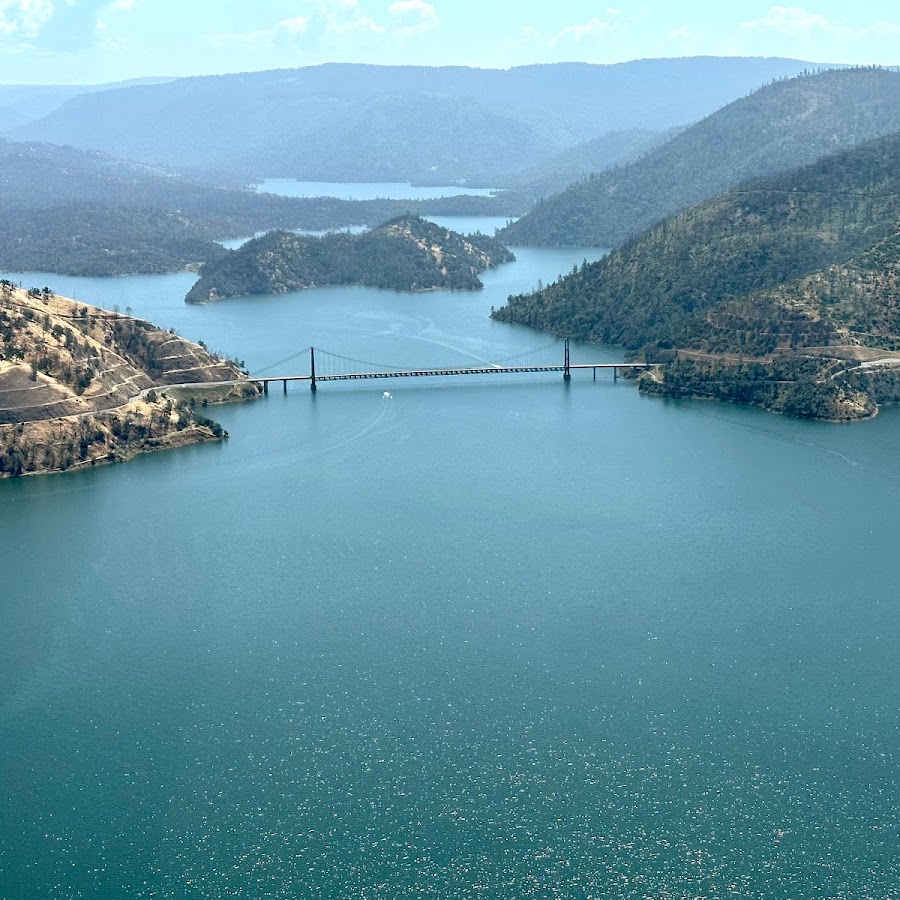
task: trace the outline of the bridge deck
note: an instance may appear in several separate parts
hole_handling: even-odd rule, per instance
[[[316,381],[329,381],[401,377],[428,377],[470,375],[484,375],[551,372],[564,372],[566,368],[562,365],[519,366],[496,366],[424,369],[418,370],[398,370],[378,372],[358,372],[316,375]],[[569,370],[578,369],[617,369],[625,367],[635,367],[646,368],[648,364],[595,364],[569,365]]]
[[[565,372],[565,365],[554,364],[535,366],[512,366],[490,365],[475,367],[441,368],[316,374],[315,382],[413,377],[428,377],[556,372],[560,373]],[[262,376],[214,382],[190,383],[162,386],[172,388],[219,387],[234,386],[249,382],[266,386],[274,382],[303,381],[312,381],[311,374],[289,374],[291,375]],[[627,369],[646,369],[653,368],[655,364],[641,363],[583,363],[570,365],[568,370]]]

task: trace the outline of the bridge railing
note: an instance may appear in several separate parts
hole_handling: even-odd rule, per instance
[[[561,361],[559,355],[560,343],[556,342],[499,360],[468,365],[424,366],[396,366],[357,359],[312,347],[277,361],[255,372],[248,379],[262,384],[266,394],[270,382],[282,381],[286,392],[288,381],[309,381],[312,390],[316,390],[317,383],[323,381],[360,380],[373,378],[412,377],[428,377],[549,372],[562,372],[565,380],[570,380],[572,370],[592,370],[595,381],[598,370],[612,370],[615,380],[620,369],[649,369],[657,365],[646,363],[571,363],[569,341],[565,339],[562,346],[563,352]],[[272,369],[286,365],[309,352],[309,374],[271,374]]]

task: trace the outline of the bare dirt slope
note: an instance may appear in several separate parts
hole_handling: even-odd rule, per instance
[[[139,319],[108,312],[43,290],[22,290],[0,281],[0,476],[52,471],[128,458],[139,452],[224,437],[223,430],[199,414],[190,404],[163,396],[165,385],[241,380],[243,375],[235,364],[213,356],[201,346]],[[256,396],[257,388],[248,383],[230,391],[230,400]]]

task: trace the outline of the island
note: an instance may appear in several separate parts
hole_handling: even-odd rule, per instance
[[[259,395],[259,387],[248,380],[237,363],[214,356],[206,348],[130,315],[121,315],[53,294],[48,288],[25,290],[4,279],[0,284],[0,477],[58,472],[130,459],[140,453],[226,438],[225,430],[200,412],[208,403],[250,399]],[[202,388],[203,384],[223,383],[220,387]]]
[[[283,231],[272,231],[202,265],[199,279],[185,297],[188,303],[199,303],[235,296],[285,293],[329,285],[358,285],[406,291],[425,291],[439,289],[475,290],[483,287],[478,275],[486,269],[514,260],[513,254],[495,239],[482,234],[463,235],[408,213],[361,234],[335,233],[318,236],[300,235]]]
[[[226,253],[220,240],[246,237],[270,229],[330,230],[355,226],[371,226],[410,211],[435,215],[520,215],[527,207],[527,199],[509,191],[492,196],[451,196],[418,201],[382,199],[358,201],[324,197],[288,197],[193,182],[163,170],[117,158],[96,151],[0,138],[0,177],[6,214],[0,221],[0,272],[43,272],[98,277],[196,270]]]

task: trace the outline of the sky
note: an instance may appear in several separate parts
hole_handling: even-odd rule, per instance
[[[785,56],[814,62],[900,65],[900,5],[894,0],[818,0],[801,7],[746,0],[658,0],[610,5],[584,0],[293,0],[0,0],[0,84],[92,84],[151,76],[182,76],[296,67],[334,61],[384,64],[461,65],[495,68],[562,61],[613,63],[643,58],[703,55],[732,56]]]

